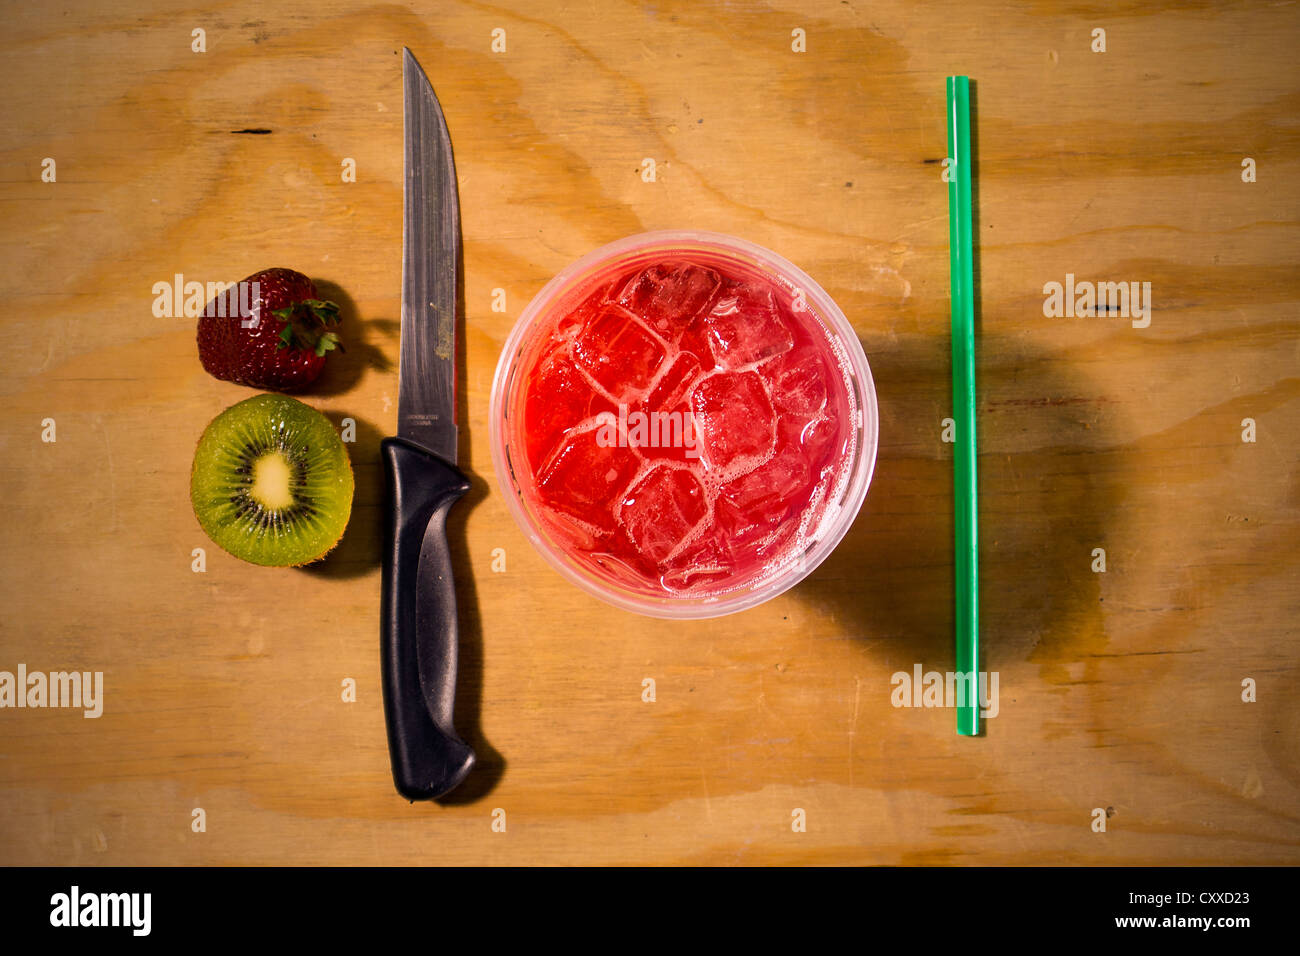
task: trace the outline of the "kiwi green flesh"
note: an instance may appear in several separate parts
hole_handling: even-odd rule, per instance
[[[339,540],[348,522],[354,490],[353,474],[344,444],[327,417],[288,396],[260,395],[230,407],[210,423],[197,445],[191,481],[192,505],[202,528],[215,543],[240,559],[261,565],[290,566],[306,564],[325,556]]]

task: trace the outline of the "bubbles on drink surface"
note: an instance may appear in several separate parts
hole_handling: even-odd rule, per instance
[[[746,586],[798,556],[817,529],[831,488],[843,480],[854,451],[854,424],[841,355],[816,316],[794,290],[743,264],[694,253],[618,266],[590,278],[547,317],[529,361],[523,363],[522,439],[540,512],[554,532],[599,569],[620,568],[642,591],[700,596]],[[619,422],[619,441],[608,438]],[[650,428],[627,429],[628,420]]]

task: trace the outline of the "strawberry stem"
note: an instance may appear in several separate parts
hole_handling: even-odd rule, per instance
[[[277,348],[297,348],[313,351],[319,357],[336,348],[342,351],[342,345],[337,334],[328,330],[340,322],[340,309],[336,303],[314,299],[306,299],[270,313],[285,323],[278,336]]]

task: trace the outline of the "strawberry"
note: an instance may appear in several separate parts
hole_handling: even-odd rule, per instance
[[[339,323],[339,306],[319,299],[314,284],[306,275],[287,269],[274,268],[255,273],[210,301],[198,321],[197,340],[200,359],[205,370],[216,378],[260,389],[291,391],[308,386],[321,375],[329,350],[342,349],[337,334],[330,329]]]

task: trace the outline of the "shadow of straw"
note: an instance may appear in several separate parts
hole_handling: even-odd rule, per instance
[[[979,510],[981,670],[1000,670],[1018,662],[1035,661],[1048,680],[1067,680],[1066,666],[1106,647],[1099,578],[1076,573],[1097,541],[1121,533],[1116,518],[1128,490],[1115,475],[1126,473],[1124,449],[1109,451],[1112,467],[1100,471],[1080,448],[1104,445],[1104,435],[1124,432],[1115,407],[1087,375],[1024,337],[986,333],[979,250],[979,161],[975,83],[971,83],[972,229],[975,238],[974,277]],[[852,633],[878,646],[885,667],[907,670],[916,662],[939,671],[954,671],[954,504],[952,446],[941,441],[941,418],[952,414],[950,337],[946,334],[864,340],[881,410],[877,467],[860,515],[838,548],[792,593],[851,622]],[[1011,328],[1014,317],[999,317],[992,327]],[[950,306],[946,296],[931,303],[935,313]]]

